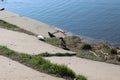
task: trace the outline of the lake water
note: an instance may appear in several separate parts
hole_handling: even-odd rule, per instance
[[[62,28],[62,29],[75,34],[85,36],[99,40],[104,40],[109,42],[113,45],[115,45],[120,46],[120,0],[4,0],[4,2],[0,2],[0,7],[5,7],[7,11],[8,10],[19,14],[25,16],[35,19],[48,24]]]

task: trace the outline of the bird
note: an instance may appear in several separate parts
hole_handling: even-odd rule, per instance
[[[60,39],[60,44],[62,48],[66,49],[66,42],[63,38],[63,37],[58,38]]]
[[[48,34],[51,38],[56,37],[56,36],[49,32],[48,33]]]

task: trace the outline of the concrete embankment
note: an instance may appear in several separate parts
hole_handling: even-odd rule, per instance
[[[88,79],[89,80],[120,80],[120,66],[118,65],[111,64],[100,62],[89,60],[76,57],[49,57],[45,58],[47,59],[54,63],[63,64],[67,65],[69,67],[77,73],[80,74],[85,75]]]
[[[18,32],[5,29],[0,28],[0,45],[2,45],[6,46],[11,49],[16,51],[30,54],[35,54],[33,55],[47,52],[50,53],[73,53],[73,52],[65,50],[62,49],[51,45],[39,40],[35,37],[30,35],[26,35],[28,34]]]
[[[65,32],[64,31],[56,27],[53,27],[47,24],[37,21],[36,20],[21,16],[22,15],[17,14],[7,11],[3,10],[5,11],[0,11],[0,19],[10,23],[18,26],[19,27],[32,32],[38,35],[41,35],[45,37],[49,37],[48,35],[48,31],[49,32],[53,33],[57,31],[62,31],[60,32],[55,34],[57,37],[62,37],[66,36],[62,33],[61,32]]]
[[[43,73],[37,71],[23,65],[17,62],[3,56],[0,56],[0,80],[64,80],[64,79],[56,77]]]

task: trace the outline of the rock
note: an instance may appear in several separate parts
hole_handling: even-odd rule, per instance
[[[116,59],[119,61],[120,61],[120,55],[118,55]]]
[[[117,50],[117,52],[120,56],[120,50]]]

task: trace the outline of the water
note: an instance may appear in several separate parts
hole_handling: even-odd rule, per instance
[[[5,9],[19,14],[25,16],[38,20],[45,23],[59,27],[65,30],[73,33],[79,35],[81,35],[89,37],[96,39],[104,40],[109,42],[113,45],[120,46],[120,0],[3,0],[6,2],[0,2],[0,6],[7,8]]]

